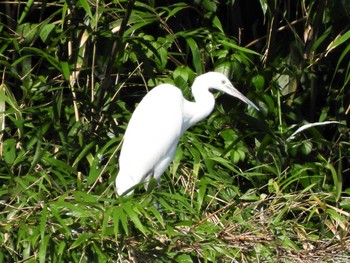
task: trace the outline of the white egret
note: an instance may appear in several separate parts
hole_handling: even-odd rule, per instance
[[[131,194],[130,189],[141,182],[145,182],[146,186],[148,181],[154,177],[158,182],[163,173],[172,161],[175,154],[179,139],[188,128],[205,118],[212,112],[215,102],[214,96],[210,93],[209,89],[215,89],[226,93],[239,99],[258,110],[258,107],[236,89],[223,74],[216,72],[208,72],[196,78],[192,86],[192,93],[196,102],[190,102],[184,98],[180,89],[170,84],[162,84],[152,89],[142,100],[137,107],[132,116],[126,130],[119,160],[119,172],[116,178],[116,191],[119,196],[126,193]]]

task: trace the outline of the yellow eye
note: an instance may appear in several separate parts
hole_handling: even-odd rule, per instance
[[[226,83],[226,82],[223,78],[221,81],[222,86],[223,85],[227,84]]]

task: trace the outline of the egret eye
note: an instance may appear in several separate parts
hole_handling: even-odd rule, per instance
[[[222,86],[223,85],[227,84],[226,83],[226,82],[223,78],[221,81]]]

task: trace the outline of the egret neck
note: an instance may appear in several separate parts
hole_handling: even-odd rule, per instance
[[[183,121],[182,133],[190,127],[197,123],[205,118],[213,111],[215,103],[215,99],[213,95],[209,90],[205,83],[201,83],[197,78],[192,87],[192,92],[195,102],[187,101],[189,100],[184,100],[183,109]]]

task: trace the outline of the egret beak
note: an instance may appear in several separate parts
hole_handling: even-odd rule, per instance
[[[226,84],[228,85],[225,85],[227,89],[227,94],[228,94],[239,99],[245,103],[253,107],[258,111],[259,111],[259,108],[251,101],[241,93],[231,84]]]

